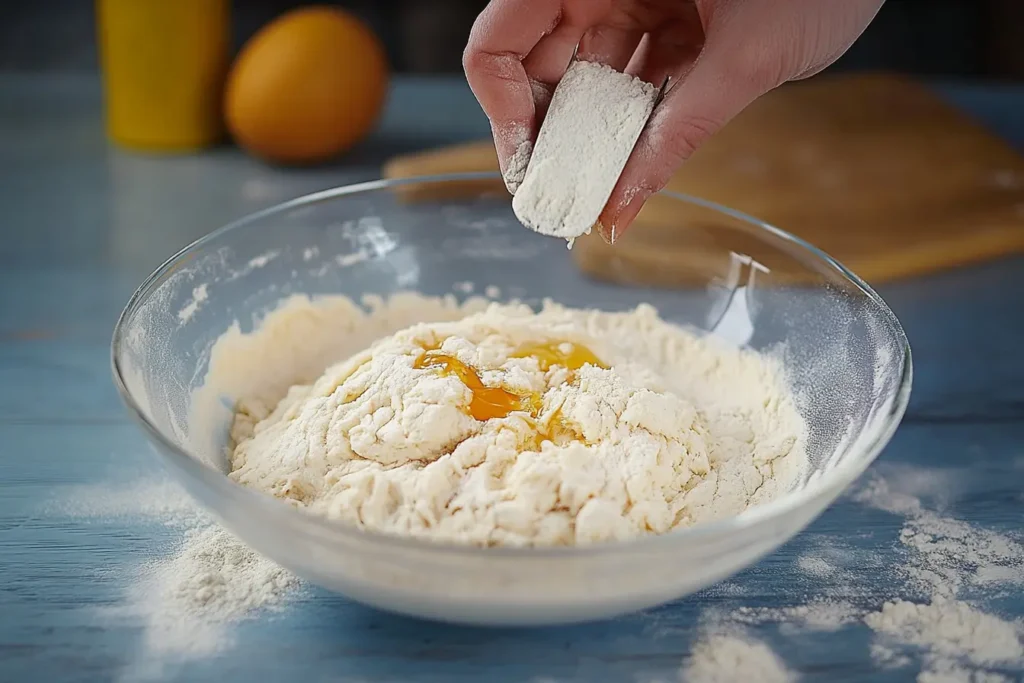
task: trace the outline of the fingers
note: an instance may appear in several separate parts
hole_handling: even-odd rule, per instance
[[[633,27],[624,27],[605,25],[590,28],[582,37],[579,47],[578,57],[583,60],[599,62],[609,66],[617,71],[624,71],[644,36],[644,30]]]
[[[675,81],[679,81],[687,75],[695,63],[704,46],[705,38],[701,18],[695,5],[682,5],[674,14],[665,18],[658,30],[645,35],[632,58],[625,68],[626,72],[650,83],[660,86],[668,76]]]
[[[555,87],[562,77],[569,64],[578,45],[586,30],[586,26],[567,17],[563,16],[556,27],[547,35],[542,38],[523,61],[523,66],[530,81],[534,102],[534,124],[536,128],[545,114]],[[537,131],[533,130],[534,138]]]
[[[640,137],[600,217],[606,240],[613,241],[621,237],[649,197],[665,186],[677,169],[700,145],[758,97],[783,82],[784,78],[769,56],[760,55],[757,46],[737,51],[738,42],[727,33],[719,34],[709,33],[703,51],[695,58],[686,55],[678,69],[685,75],[671,86]],[[642,46],[649,61],[635,60],[629,67],[651,79],[669,70],[667,56],[679,46],[656,44]],[[751,39],[749,33],[742,39]]]
[[[475,22],[462,60],[470,86],[490,120],[500,167],[508,189],[514,192],[522,181],[536,135],[554,90],[579,46],[581,58],[602,62],[620,71],[627,65],[645,31],[628,21],[605,25],[615,6],[613,0],[493,0]]]
[[[522,62],[546,35],[553,31],[561,19],[561,3],[550,0],[495,0],[490,2],[474,23],[463,57],[463,64],[470,87],[490,121],[500,166],[505,176],[510,169],[515,176],[517,162],[514,157],[530,154],[527,148],[532,137],[535,117],[534,95],[530,80]]]
[[[761,95],[788,80],[812,75],[839,57],[861,33],[880,8],[883,0],[790,0],[787,4],[769,1],[720,2],[716,0],[695,0],[693,8],[701,21],[689,23],[689,27],[703,26],[706,33],[703,49],[695,59],[686,49],[699,40],[692,32],[683,42],[675,39],[688,27],[681,25],[670,31],[657,31],[647,35],[626,70],[654,83],[678,68],[678,80],[656,111],[642,134],[600,218],[609,238],[619,238],[629,226],[648,197],[666,184],[678,167],[709,137]]]

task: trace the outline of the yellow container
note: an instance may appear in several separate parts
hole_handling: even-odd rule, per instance
[[[100,55],[103,74],[107,133],[116,144],[141,151],[183,152],[199,149],[216,143],[223,134],[222,91],[230,53],[230,0],[97,0],[97,19]]]

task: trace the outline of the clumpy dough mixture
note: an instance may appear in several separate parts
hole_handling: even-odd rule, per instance
[[[620,313],[572,309],[548,302],[538,314],[523,304],[466,305],[406,294],[390,302],[372,301],[369,313],[354,305],[333,305],[334,318],[321,334],[336,334],[345,329],[382,332],[376,342],[327,368],[318,379],[295,377],[285,395],[256,391],[238,401],[231,431],[230,478],[314,513],[379,532],[478,545],[571,545],[638,537],[731,515],[785,493],[800,481],[806,465],[806,430],[777,361],[692,334],[662,320],[650,305]],[[306,334],[314,303],[292,301]],[[287,328],[287,306],[271,321],[279,336]],[[302,353],[301,337],[288,341],[288,354]],[[321,351],[330,345],[311,339],[307,342]],[[211,373],[217,373],[215,347]]]

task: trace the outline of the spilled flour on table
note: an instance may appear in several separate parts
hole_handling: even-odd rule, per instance
[[[865,625],[874,633],[870,651],[872,661],[881,669],[909,668],[917,658],[922,664],[917,683],[996,683],[1018,680],[1024,668],[1024,625],[987,612],[961,595],[982,586],[988,597],[1000,597],[993,589],[1017,591],[1024,582],[1024,547],[1019,540],[926,509],[918,495],[935,497],[951,488],[939,472],[906,468],[887,478],[871,476],[849,496],[856,503],[906,518],[898,538],[900,562],[886,566],[862,551],[828,542],[796,559],[795,566],[801,578],[816,587],[807,603],[783,608],[741,607],[705,610],[701,648],[715,642],[715,634],[729,628],[775,624],[782,636],[838,631],[857,622]],[[880,573],[901,587],[894,594],[879,596],[871,580]],[[688,664],[683,665],[682,680],[687,681]],[[852,562],[860,565],[859,571],[843,565]],[[885,602],[877,609],[878,597]],[[754,667],[746,673],[756,675]]]
[[[797,681],[798,677],[770,647],[770,640],[807,637],[845,639],[851,628],[869,628],[873,636],[868,651],[877,668],[906,670],[919,683],[1012,683],[1024,675],[1024,623],[1003,618],[970,599],[981,589],[987,597],[1018,594],[1024,578],[1024,550],[1019,539],[945,516],[925,506],[921,499],[948,484],[939,480],[917,490],[906,478],[923,476],[929,470],[909,470],[893,475],[868,477],[848,498],[861,505],[904,517],[896,548],[900,561],[890,564],[879,553],[851,546],[829,534],[813,540],[812,547],[794,560],[794,590],[806,595],[803,603],[780,607],[750,605],[750,587],[742,580],[729,580],[704,592],[733,608],[703,610],[697,639],[675,674],[642,680],[646,683],[716,683],[720,681]],[[104,608],[104,621],[144,627],[138,653],[121,680],[152,680],[167,676],[166,666],[214,655],[232,645],[237,623],[248,618],[264,618],[300,593],[296,578],[250,551],[198,511],[174,483],[143,480],[119,484],[66,487],[44,504],[47,510],[85,521],[133,519],[166,525],[179,539],[171,553],[137,567],[122,605]],[[688,639],[692,629],[688,622],[676,630],[658,628],[650,635],[657,640]],[[897,587],[891,594],[877,594],[878,578]]]
[[[171,655],[177,660],[206,656],[215,653],[232,643],[230,626],[253,614],[254,610],[279,607],[286,595],[298,585],[298,580],[290,573],[260,556],[217,525],[206,525],[186,532],[176,553],[144,566],[131,592],[132,601],[145,620],[142,648],[148,660],[156,662]],[[158,674],[159,667],[143,666],[138,673],[144,678],[147,668]]]
[[[687,683],[732,683],[740,681],[757,681],[761,683],[789,683],[796,680],[797,676],[787,668],[774,652],[766,644],[738,635],[716,634],[696,643],[681,672],[681,679]]]
[[[896,642],[914,645],[925,649],[933,665],[951,665],[955,663],[944,661],[953,658],[963,658],[976,665],[988,665],[1018,662],[1024,655],[1019,626],[982,612],[961,601],[937,597],[927,605],[901,600],[886,602],[880,611],[865,615],[865,623],[878,633],[890,637]]]
[[[157,480],[144,479],[119,485],[97,484],[71,486],[62,490],[59,497],[47,505],[49,510],[79,519],[125,520],[155,522],[174,528],[188,528],[210,522],[179,485],[169,479]]]
[[[908,500],[892,493],[885,480],[877,479],[855,494],[857,501],[883,510],[892,511],[893,501],[898,501],[898,508],[906,511],[909,516],[901,531],[900,542],[909,552],[907,563],[901,569],[906,579],[917,594],[926,597],[954,597],[963,587],[971,585],[1024,585],[1024,545],[1003,535],[923,509],[916,499]]]
[[[959,599],[960,594],[972,586],[984,585],[987,589],[1018,586],[1024,581],[1024,546],[1016,539],[926,510],[918,498],[894,489],[887,479],[875,478],[853,495],[855,500],[871,507],[908,516],[899,538],[907,559],[895,569],[904,579],[906,591],[915,596],[915,600],[895,599],[887,601],[880,610],[866,615],[863,621],[876,632],[877,641],[888,647],[900,646],[921,650],[924,668],[917,680],[921,683],[944,681],[949,683],[1012,680],[986,666],[1018,671],[1024,670],[1024,626],[1020,621],[1012,622],[983,611],[971,602]]]
[[[301,583],[294,575],[256,553],[207,517],[179,486],[168,480],[156,481],[143,480],[117,485],[70,486],[46,507],[82,520],[142,520],[166,525],[180,535],[171,552],[135,566],[122,604],[101,609],[105,618],[116,623],[143,625],[135,660],[122,675],[122,680],[156,680],[165,676],[165,666],[211,656],[233,645],[233,626],[249,618],[266,616],[267,611],[281,610],[298,591]]]

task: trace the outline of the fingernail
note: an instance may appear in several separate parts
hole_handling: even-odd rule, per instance
[[[606,244],[610,245],[614,244],[615,237],[614,230],[605,227],[601,221],[598,221],[595,225],[596,230]]]
[[[513,195],[522,183],[525,177],[527,168],[533,149],[533,143],[529,140],[524,140],[517,147],[513,155],[507,159],[503,173],[503,178],[507,187]]]
[[[621,207],[613,219],[609,230],[611,238],[613,241],[622,235],[633,221],[653,192],[646,188],[633,188],[627,195],[628,199]]]
[[[527,168],[533,149],[533,144],[529,137],[527,128],[517,125],[513,125],[495,136],[500,149],[501,148],[514,150],[505,158],[501,171],[504,182],[510,193],[515,194],[525,177]]]

